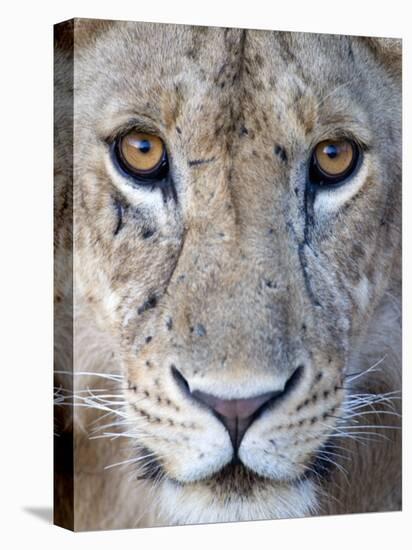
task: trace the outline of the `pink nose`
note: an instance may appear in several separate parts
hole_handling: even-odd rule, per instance
[[[265,404],[270,400],[283,392],[269,392],[251,398],[227,400],[199,391],[193,391],[191,395],[197,400],[206,405],[215,412],[218,417],[225,426],[229,433],[234,449],[238,448],[245,433],[255,418],[258,411],[263,409]]]

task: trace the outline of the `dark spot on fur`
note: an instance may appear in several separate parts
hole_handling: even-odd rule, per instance
[[[172,330],[173,326],[173,319],[170,317],[168,317],[166,321],[166,326],[169,331]]]
[[[248,133],[249,133],[247,128],[243,125],[240,127],[239,134],[241,136],[248,135]]]
[[[285,148],[278,144],[277,144],[274,149],[274,153],[280,158],[282,162],[287,163],[288,158],[287,155]]]
[[[146,390],[145,389],[144,394],[147,398],[148,397],[150,396],[150,393]]]
[[[181,134],[182,132],[181,128],[177,126],[176,125],[176,130],[178,134]]]
[[[354,59],[354,55],[351,43],[352,42],[348,41],[348,57],[352,62]]]
[[[136,392],[137,390],[137,385],[132,383],[129,379],[128,384],[128,389],[133,391]]]
[[[153,236],[155,232],[153,229],[146,229],[142,234],[143,239],[147,239]]]
[[[149,368],[151,368],[152,365],[151,365],[150,361],[147,360],[145,363],[145,365]]]
[[[263,65],[264,60],[262,56],[261,55],[257,53],[255,56],[255,61],[258,66],[258,67],[262,67]]]
[[[277,287],[277,283],[270,280],[266,280],[265,283],[268,288],[272,288],[272,289]]]
[[[147,336],[145,340],[146,343],[150,343],[151,339],[152,341],[152,336]]]
[[[157,297],[153,294],[138,308],[137,312],[139,315],[143,313],[148,310],[155,308],[157,304]]]
[[[202,337],[206,335],[206,328],[201,324],[196,324],[195,328],[194,326],[194,331],[197,336]]]
[[[193,60],[196,60],[197,56],[197,51],[193,48],[189,48],[185,53],[187,57]]]
[[[327,390],[326,389],[323,393],[324,400],[325,399],[327,399],[329,395],[330,392]]]

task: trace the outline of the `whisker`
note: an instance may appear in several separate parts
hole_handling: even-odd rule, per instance
[[[94,376],[113,381],[122,381],[124,378],[124,376],[119,374],[112,374],[92,372],[72,372],[56,370],[54,372],[55,374],[75,376]]]
[[[387,355],[385,353],[385,355],[370,367],[362,371],[346,375],[345,374],[345,378],[350,379],[350,382],[352,382],[360,377],[365,375],[375,370],[376,370],[377,365],[378,366],[386,359]]]
[[[109,465],[104,467],[105,470],[109,469],[126,464],[137,463],[141,461],[146,459],[146,458],[154,456],[155,453],[151,453],[143,456],[137,457],[136,457],[115,463]]]

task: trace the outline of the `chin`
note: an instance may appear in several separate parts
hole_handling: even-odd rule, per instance
[[[294,481],[281,483],[262,477],[239,464],[227,466],[218,473],[207,479],[190,483],[180,483],[167,477],[157,486],[157,513],[160,520],[158,525],[173,525],[209,523],[294,518],[310,516],[318,512],[316,489],[315,483],[310,478],[301,478]]]

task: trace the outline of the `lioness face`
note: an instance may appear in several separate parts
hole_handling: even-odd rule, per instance
[[[399,108],[395,82],[361,38],[126,23],[114,23],[75,52],[75,256],[76,296],[91,303],[100,324],[115,338],[124,375],[129,429],[146,459],[141,462],[145,475],[160,477],[164,499],[176,499],[180,507],[214,506],[209,518],[265,518],[267,508],[279,516],[304,514],[316,507],[316,476],[312,476],[319,451],[330,443],[343,408],[347,368],[368,320],[386,285],[399,239],[398,212],[400,196]]]

